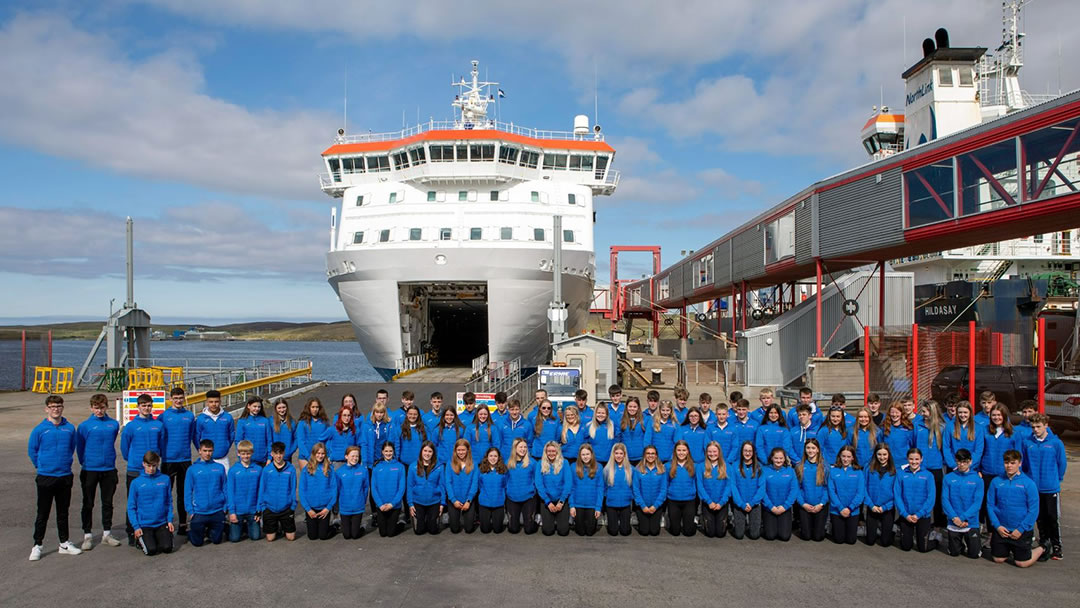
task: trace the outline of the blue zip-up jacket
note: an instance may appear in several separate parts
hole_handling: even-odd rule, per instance
[[[824,483],[820,485],[817,484],[817,474],[819,466],[827,466],[820,462],[820,457],[818,463],[802,462],[803,470],[802,479],[800,480],[796,499],[797,505],[808,504],[812,506],[828,504],[830,499],[829,494],[829,475],[826,471]]]
[[[239,515],[256,514],[259,502],[258,493],[262,472],[262,468],[252,460],[250,466],[245,467],[242,463],[238,462],[230,467],[227,474],[226,512]]]
[[[832,467],[829,473],[828,484],[830,507],[830,513],[840,515],[843,509],[847,508],[858,518],[859,509],[865,502],[865,476],[862,471],[850,466],[848,467]]]
[[[196,416],[195,429],[196,445],[206,438],[214,442],[213,459],[220,459],[228,456],[235,439],[235,424],[231,415],[223,411],[219,415],[216,420],[205,411]]]
[[[516,467],[508,468],[506,493],[508,499],[515,502],[523,502],[536,496],[535,478],[534,470],[538,465],[537,461],[530,459],[528,467],[524,467],[520,461]]]
[[[731,423],[729,418],[729,422],[722,428],[716,424],[708,426],[708,441],[715,441],[720,445],[721,451],[721,457],[728,463],[737,462],[740,457],[739,453],[738,430],[736,426]]]
[[[862,469],[866,469],[869,465],[874,457],[873,453],[876,448],[876,444],[882,442],[882,435],[880,429],[877,429],[872,442],[869,431],[861,429],[859,429],[848,435],[856,449],[856,461]]]
[[[974,439],[969,439],[967,429],[962,427],[959,440],[953,436],[954,432],[952,428],[944,429],[943,434],[943,454],[945,462],[950,469],[956,468],[955,453],[961,448],[966,449],[971,453],[972,459],[971,469],[980,470],[986,431],[984,427],[976,425]]]
[[[657,450],[658,456],[660,461],[666,464],[671,460],[673,454],[675,439],[678,427],[674,421],[669,419],[668,422],[661,424],[660,428],[657,432],[652,422],[647,427],[645,441],[646,446],[653,445]]]
[[[314,473],[310,473],[306,467],[301,469],[298,486],[298,496],[301,509],[305,511],[311,510],[319,511],[325,508],[333,508],[337,495],[337,478],[334,471],[331,467],[329,475],[324,474],[322,466],[317,466]]]
[[[431,438],[436,445],[437,462],[450,462],[453,455],[454,445],[457,440],[465,436],[465,431],[460,431],[454,426],[450,427],[436,428],[436,435]],[[475,449],[474,451],[474,463],[475,461]]]
[[[621,422],[623,414],[625,410],[625,403],[621,402],[617,405],[612,402],[608,402],[607,405],[609,417],[617,428]]]
[[[492,470],[478,475],[478,490],[477,503],[481,506],[488,508],[496,508],[505,506],[508,474],[499,473],[493,469]]]
[[[984,497],[984,483],[977,473],[969,470],[966,474],[955,470],[945,475],[942,484],[941,506],[950,524],[955,517],[968,522],[970,526],[977,529],[980,525],[979,516]]]
[[[737,417],[733,416],[729,418],[729,422],[735,429],[737,434],[736,449],[747,441],[753,443],[756,437],[756,433],[759,423],[754,421],[751,417],[748,416],[746,422],[741,422]],[[738,462],[742,457],[732,458],[731,461]]]
[[[604,496],[605,482],[602,468],[598,467],[594,475],[589,477],[587,469],[583,471],[583,475],[579,477],[576,470],[572,473],[572,486],[569,505],[574,508],[589,508],[599,511],[602,507]]]
[[[923,456],[922,467],[929,470],[938,470],[942,469],[944,465],[943,452],[943,447],[946,432],[942,431],[942,439],[940,443],[934,438],[934,445],[930,445],[932,436],[928,428],[924,425],[920,425],[915,428],[915,446],[921,450]]]
[[[846,436],[842,436],[837,429],[821,427],[817,434],[817,438],[821,446],[822,458],[826,464],[831,464],[836,462],[837,455],[842,447],[851,443],[853,433],[849,430],[846,431]]]
[[[1047,431],[1046,437],[1042,440],[1037,439],[1033,435],[1024,442],[1023,455],[1023,469],[1035,483],[1040,493],[1058,493],[1066,472],[1067,462],[1063,443],[1060,438]]]
[[[760,406],[752,410],[748,413],[748,419],[757,425],[761,426],[760,425],[765,418],[765,413],[766,409],[764,406]]]
[[[973,416],[976,426],[988,427],[990,423],[989,415],[984,412],[986,411],[979,411]]]
[[[633,494],[635,504],[640,508],[660,508],[666,500],[667,496],[668,477],[666,471],[662,474],[656,469],[647,469],[644,474],[635,467],[633,475]]]
[[[1011,436],[1006,436],[1003,429],[996,435],[990,433],[988,426],[985,431],[983,454],[979,469],[982,473],[995,477],[1005,474],[1003,457],[1005,452],[1009,450],[1015,450],[1023,452],[1023,441],[1018,433],[1014,431]]]
[[[680,409],[676,404],[672,412],[672,417],[675,421],[677,425],[681,425],[684,421],[687,414],[689,410],[689,405]]]
[[[260,479],[258,498],[259,498],[259,511],[269,510],[274,512],[289,511],[294,511],[296,507],[297,480],[295,469],[289,461],[285,461],[280,471],[272,461],[263,468]]]
[[[554,441],[560,443],[561,422],[556,417],[550,417],[543,420],[540,434],[536,435],[534,426],[534,438],[531,446],[530,453],[532,458],[538,460],[543,457],[544,446],[550,441]]]
[[[614,472],[612,485],[607,483],[607,477],[605,472],[600,472],[604,480],[604,491],[605,503],[608,507],[617,508],[623,508],[631,505],[633,498],[633,491],[634,469],[631,469],[631,477],[628,483],[625,472],[622,468],[616,467]]]
[[[789,427],[787,430],[789,437],[789,444],[783,446],[792,465],[798,464],[801,460],[806,441],[813,439],[819,439],[820,444],[819,429],[811,424],[807,429],[799,426],[793,427]]]
[[[297,445],[295,436],[296,426],[295,421],[291,427],[286,422],[280,422],[278,430],[274,431],[274,422],[270,421],[271,443],[279,442],[285,445],[285,453],[284,451],[285,460],[289,461],[297,451]]]
[[[406,437],[400,427],[393,427],[393,433],[395,448],[395,454],[400,461],[407,465],[414,464],[419,457],[420,450],[425,439],[418,429],[419,425],[409,427],[409,437]],[[373,458],[370,462],[377,463],[382,460],[381,445],[375,445],[372,450]],[[434,443],[436,439],[430,431],[427,436]],[[449,462],[449,460],[442,460],[437,448],[438,462]]]
[[[382,459],[374,466],[371,479],[371,495],[376,507],[386,504],[391,504],[393,508],[401,508],[406,489],[407,482],[406,465],[400,461],[394,460],[389,461]]]
[[[920,470],[914,473],[905,468],[897,471],[894,494],[894,499],[898,515],[903,518],[913,514],[920,518],[930,517],[936,500],[936,490],[934,476],[926,469],[920,468]]]
[[[133,480],[128,492],[127,509],[127,515],[133,529],[154,528],[165,525],[172,520],[173,515],[171,485],[170,477],[157,471],[153,475],[149,475],[144,472],[140,476]]]
[[[992,528],[1004,527],[1010,531],[1018,530],[1024,533],[1034,529],[1039,509],[1039,498],[1036,483],[1029,477],[1021,472],[1010,478],[1006,476],[997,477],[991,482],[986,500],[988,517]]]
[[[470,443],[474,464],[479,464],[486,454],[489,448],[494,447],[499,448],[501,457],[505,459],[508,455],[508,452],[503,452],[501,447],[502,443],[502,438],[501,429],[497,424],[493,424],[479,428],[472,426],[466,429],[465,437]],[[449,462],[449,460],[444,460],[441,462]],[[450,454],[452,457],[452,448]]]
[[[533,442],[534,426],[526,417],[522,416],[516,421],[512,420],[508,414],[503,420],[501,424],[500,431],[501,440],[500,451],[504,457],[508,457],[511,453],[513,443],[516,438],[523,438],[531,448]]]
[[[164,425],[158,420],[148,417],[136,416],[122,428],[120,445],[121,453],[127,462],[127,472],[142,472],[142,459],[147,451],[153,451],[161,455],[164,450]]]
[[[426,431],[429,436],[434,436],[439,422],[442,417],[441,410],[438,412],[432,412],[430,410],[422,413],[418,424],[422,423],[424,426]],[[401,424],[394,425],[395,429],[399,429]]]
[[[586,426],[593,418],[594,414],[594,410],[591,406],[587,406],[583,409],[578,409],[579,419],[581,426]],[[561,409],[565,410],[565,407]]]
[[[824,415],[819,407],[813,402],[811,405],[812,410],[810,427],[816,430],[822,426],[824,422]],[[785,418],[788,428],[798,428],[800,424],[796,407],[792,407],[785,413]]]
[[[475,418],[475,409],[471,411],[464,409],[458,414],[458,418],[461,423],[467,428],[473,426]],[[486,407],[478,405],[475,407]]]
[[[351,431],[347,428],[340,433],[335,426],[329,426],[325,432],[321,440],[325,443],[327,450],[327,458],[334,462],[341,462],[345,460],[345,453],[348,447],[353,446],[361,447],[361,458],[363,454],[363,451],[359,432]]]
[[[188,468],[185,477],[185,498],[186,510],[191,514],[206,515],[224,511],[227,491],[226,486],[227,482],[225,467],[217,462],[198,459]]]
[[[405,406],[403,405],[395,409],[388,409],[387,413],[389,417],[390,424],[400,426],[405,420],[407,415]]]
[[[270,461],[270,446],[272,442],[272,422],[264,416],[249,416],[236,421],[236,435],[235,439],[237,443],[243,440],[250,441],[253,445],[253,454],[252,459],[257,462],[264,463]]]
[[[723,506],[729,502],[732,496],[732,484],[730,478],[718,479],[719,468],[716,466],[708,467],[702,466],[696,471],[697,475],[697,487],[698,495],[707,509],[708,503],[718,503]],[[707,479],[704,475],[707,468],[711,468],[711,477]]]
[[[882,439],[888,446],[895,462],[906,462],[906,456],[909,449],[915,446],[915,435],[914,430],[909,430],[902,426],[889,426],[889,433],[882,432]]]
[[[111,471],[116,469],[116,439],[120,429],[118,421],[106,415],[102,417],[92,415],[77,427],[77,454],[83,470],[92,471]]]
[[[798,497],[799,483],[794,469],[788,465],[778,468],[769,465],[763,470],[762,479],[764,490],[762,501],[763,506],[767,509],[780,506],[790,509]]]
[[[646,430],[648,425],[650,424],[649,420],[645,419],[640,423],[633,427],[619,428],[619,440],[626,445],[627,453],[627,459],[633,462],[637,462],[642,458],[645,445]]]
[[[677,465],[673,461],[669,466],[667,495],[670,500],[683,501],[694,499],[697,495],[696,479],[694,475],[690,474],[686,467]],[[675,474],[673,478],[670,474],[670,469],[675,469]]]
[[[562,440],[562,433],[561,430],[559,436],[561,447],[561,451],[564,459],[576,459],[581,445],[588,436],[588,428],[586,424],[581,424],[576,432],[567,428],[565,435],[565,441]]]
[[[462,503],[471,502],[475,499],[478,490],[478,472],[475,466],[467,473],[464,466],[460,472],[455,473],[449,464],[444,468],[444,479],[445,493],[448,505],[453,505],[454,501]]]
[[[192,447],[198,448],[194,439],[195,435],[195,415],[186,408],[169,407],[157,417],[164,425],[165,438],[165,453],[161,454],[163,463],[192,462]]]
[[[497,407],[496,409],[490,412],[492,420],[497,426],[502,427],[509,418],[509,413],[508,409],[503,411],[499,411]]]
[[[880,474],[867,469],[865,474],[866,480],[866,493],[865,504],[869,507],[878,507],[885,511],[892,509],[895,505],[895,498],[896,478],[896,474]]]
[[[678,427],[676,434],[676,441],[686,441],[689,447],[690,452],[690,456],[696,465],[703,463],[705,459],[705,446],[708,440],[708,433],[705,427],[699,426],[682,425]]]
[[[548,473],[544,473],[542,463],[536,463],[535,480],[536,489],[544,505],[551,504],[556,504],[560,502],[566,503],[571,492],[573,483],[571,469],[573,468],[569,463],[563,462],[561,470],[556,474],[552,467]]]
[[[394,430],[395,426],[391,423],[383,422],[376,423],[366,419],[360,431],[361,435],[361,464],[370,469],[377,460],[381,458],[381,446],[388,441],[395,444]]]
[[[755,446],[758,459],[764,466],[768,466],[769,455],[774,448],[781,447],[791,459],[794,450],[789,429],[776,423],[768,423],[758,427],[755,439]]]
[[[585,436],[584,441],[593,446],[595,459],[602,465],[606,464],[610,458],[611,450],[614,444],[620,441],[620,435],[618,425],[613,420],[610,434],[606,425],[598,425],[595,431],[595,436],[589,436],[593,432],[590,426],[585,426]]]
[[[442,504],[444,496],[444,465],[436,464],[428,475],[421,475],[417,473],[417,465],[408,466],[406,499],[409,505],[417,505],[428,506]]]
[[[314,444],[319,442],[326,432],[328,425],[320,420],[315,419],[298,422],[294,432],[295,441],[298,452],[298,458],[306,460],[310,457],[312,448]]]
[[[345,516],[364,514],[369,492],[369,475],[367,467],[362,464],[350,465],[346,463],[338,467],[335,472],[337,492],[336,500],[340,514]]]
[[[732,500],[734,505],[741,510],[745,509],[745,505],[758,506],[764,498],[764,489],[763,477],[760,471],[758,475],[754,477],[752,469],[745,467],[741,473],[737,462],[731,470],[731,477],[734,482],[732,486]]]

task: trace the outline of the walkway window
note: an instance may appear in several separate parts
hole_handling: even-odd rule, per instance
[[[475,241],[482,240],[482,228],[478,227],[474,227],[470,229],[470,240]]]
[[[957,158],[957,166],[961,187],[960,207],[961,215],[969,215],[992,210],[1016,204],[1019,193],[1016,140],[1010,139],[962,155]]]
[[[380,231],[379,242],[384,242],[384,243],[389,241],[390,233],[390,229],[384,229]]]
[[[932,164],[904,173],[904,185],[906,205],[907,227],[915,227],[950,219],[954,216],[954,180],[953,159],[945,159]]]
[[[694,264],[694,273],[695,279],[692,287],[696,288],[712,284],[713,280],[714,261],[713,254],[710,253],[695,261]]]
[[[446,227],[440,229],[440,241],[447,241],[452,240],[452,228]]]
[[[363,239],[364,233],[361,231],[359,231],[354,233],[354,239],[353,243],[355,244],[359,244],[363,243]]]
[[[421,240],[422,234],[422,228],[411,228],[409,233],[409,237],[410,241],[417,241]]]
[[[500,230],[500,240],[512,240],[513,231],[512,227],[501,227]]]
[[[668,276],[664,276],[658,283],[658,291],[657,300],[661,301],[669,298],[670,294],[670,280]]]
[[[534,241],[545,241],[545,229],[541,228],[535,228],[533,237]]]
[[[1024,200],[1041,200],[1080,190],[1080,180],[1077,176],[1077,168],[1080,168],[1080,118],[1075,118],[1022,136],[1020,144],[1025,165],[1023,169],[1024,185]]]

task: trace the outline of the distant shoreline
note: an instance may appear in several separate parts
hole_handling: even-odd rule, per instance
[[[227,332],[238,341],[355,341],[351,325],[348,321],[328,322],[308,322],[256,321],[218,325],[188,324],[167,324],[153,326],[154,331],[159,331],[168,336],[194,328],[202,330]],[[93,340],[97,338],[103,326],[101,320],[33,325],[18,325],[0,326],[0,340],[19,340],[23,331],[35,337],[50,331],[54,340]],[[207,340],[206,342],[220,342],[217,340]]]

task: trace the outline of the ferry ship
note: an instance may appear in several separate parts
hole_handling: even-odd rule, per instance
[[[332,210],[327,278],[343,305],[367,360],[385,378],[432,364],[461,366],[482,358],[530,367],[546,362],[548,349],[547,311],[552,298],[554,239],[562,240],[562,292],[567,312],[567,330],[572,334],[585,328],[594,280],[594,197],[613,194],[620,174],[611,168],[615,151],[605,140],[600,125],[590,125],[588,115],[574,116],[571,131],[536,130],[491,118],[488,109],[503,93],[496,83],[479,80],[479,61],[472,61],[470,81],[456,81],[453,121],[430,121],[394,132],[351,134],[340,128],[333,144],[322,153],[326,171],[320,177],[321,190],[342,202]],[[556,215],[561,217],[560,234],[554,232]]]

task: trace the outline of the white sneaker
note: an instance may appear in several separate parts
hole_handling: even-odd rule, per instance
[[[866,529],[865,525],[859,525],[857,531],[857,537],[865,537],[866,535]]]
[[[41,559],[42,555],[42,549],[41,545],[35,545],[32,549],[31,553],[29,557],[29,561],[37,561]]]
[[[116,547],[121,546],[121,542],[110,534],[105,534],[102,539],[102,543],[111,546]]]
[[[86,534],[81,545],[81,551],[90,551],[93,546],[92,539],[92,535]]]
[[[64,542],[59,545],[58,552],[59,554],[68,555],[78,555],[82,553],[82,550],[68,542]]]

